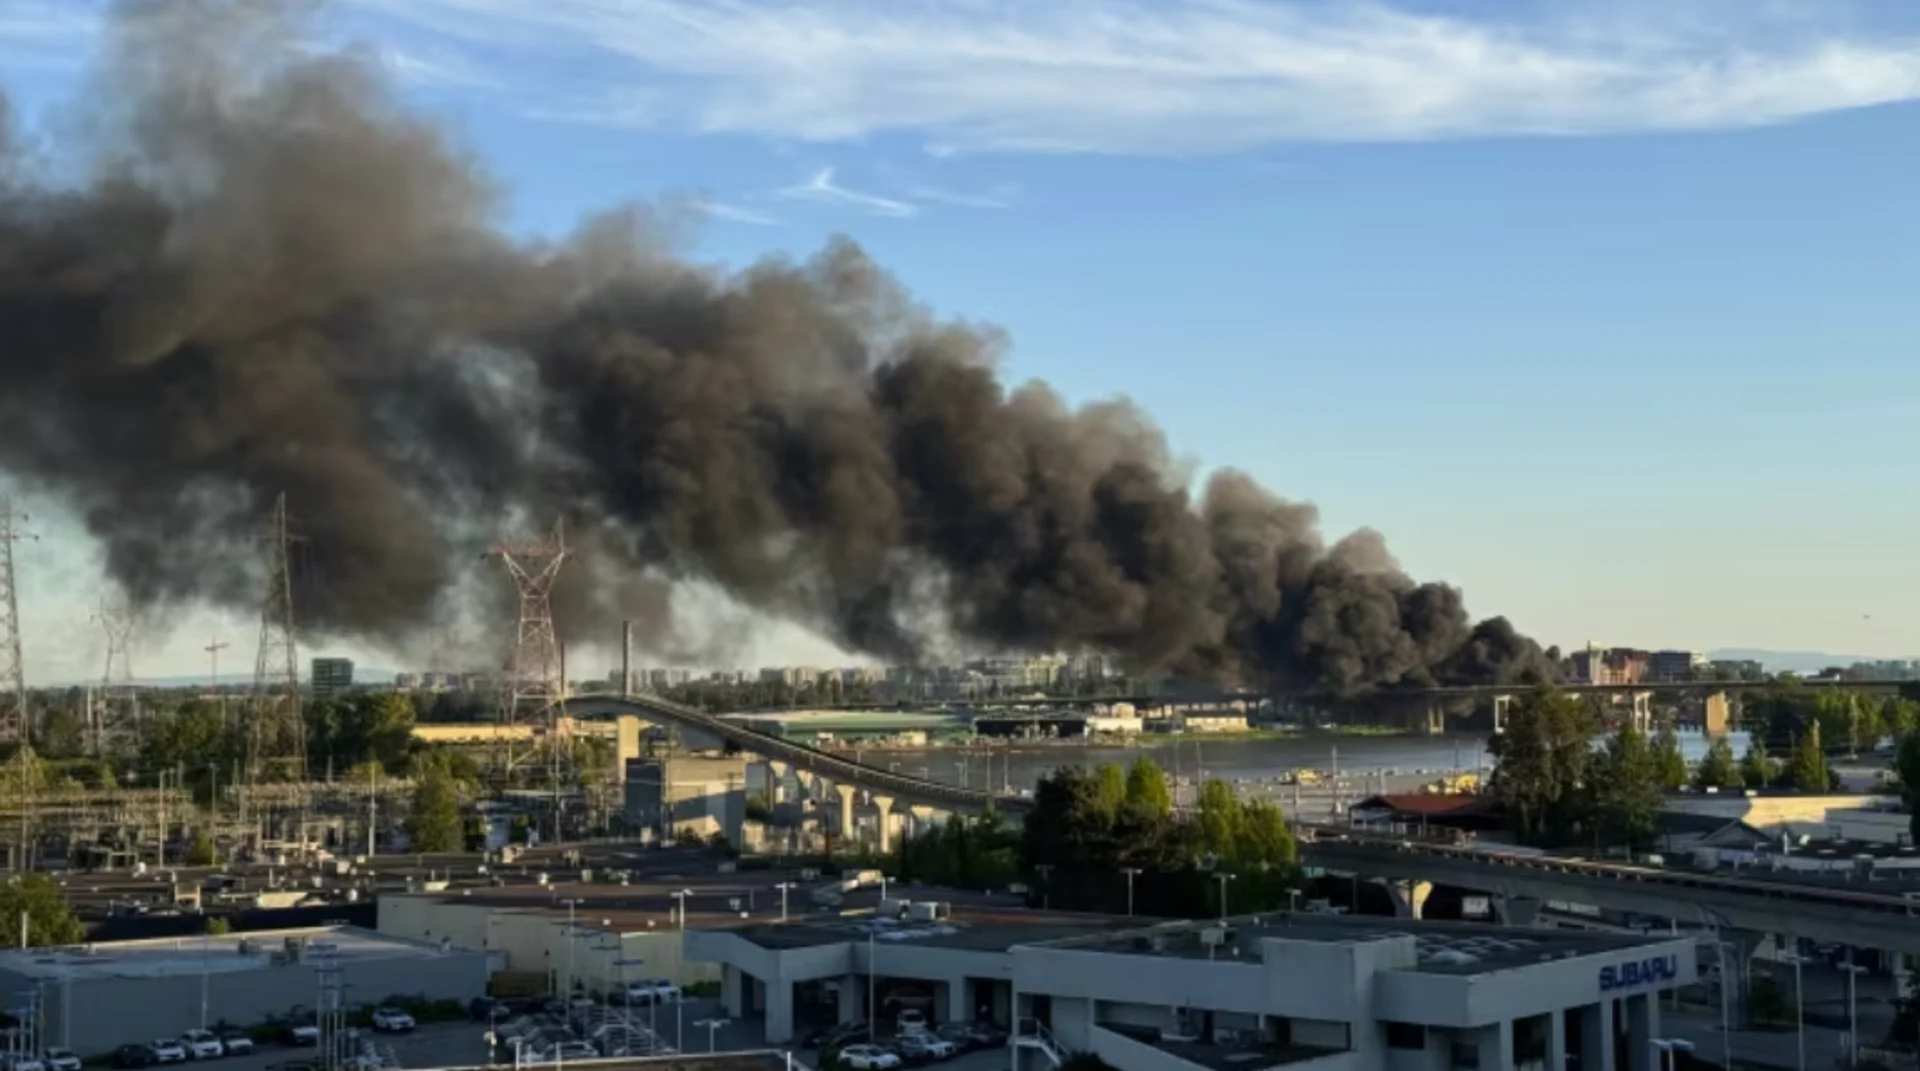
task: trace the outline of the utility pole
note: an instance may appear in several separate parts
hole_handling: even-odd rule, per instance
[[[227,721],[225,698],[219,682],[219,652],[228,648],[230,644],[215,638],[203,650],[210,656],[210,696],[217,705],[223,724]]]
[[[23,640],[18,611],[18,595],[14,543],[37,538],[23,527],[29,517],[17,511],[10,500],[0,499],[0,739],[9,739],[17,744],[12,760],[11,786],[17,791],[20,814],[19,838],[12,863],[16,870],[27,870],[31,864],[32,817],[36,758],[31,745],[32,725],[24,674]]]
[[[1131,918],[1135,913],[1134,882],[1136,877],[1142,872],[1139,868],[1128,867],[1121,870],[1126,877],[1127,891],[1127,915]]]

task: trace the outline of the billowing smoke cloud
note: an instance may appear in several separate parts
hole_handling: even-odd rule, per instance
[[[565,517],[577,552],[561,625],[578,634],[635,613],[668,636],[666,587],[696,579],[874,655],[911,660],[935,632],[990,649],[1103,650],[1138,668],[1349,695],[1398,684],[1513,680],[1548,671],[1539,649],[1500,620],[1471,625],[1454,588],[1409,581],[1370,531],[1324,546],[1311,507],[1278,499],[1239,473],[1220,474],[1192,501],[1154,426],[1125,404],[1071,409],[1043,385],[1004,386],[993,372],[1000,336],[923,312],[854,245],[838,241],[802,265],[772,260],[730,275],[677,260],[656,217],[638,209],[595,218],[558,246],[529,246],[497,230],[489,179],[431,125],[400,107],[364,59],[315,49],[272,4],[175,0],[121,9],[83,107],[85,152],[35,161],[14,141],[0,156],[0,469],[74,506],[105,549],[109,572],[139,602],[255,606],[254,533],[275,496],[284,493],[299,520],[303,626],[326,634],[395,643],[441,622],[491,539]]]

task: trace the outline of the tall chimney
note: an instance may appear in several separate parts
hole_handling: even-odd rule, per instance
[[[630,699],[633,694],[632,659],[633,623],[630,619],[622,622],[622,648],[620,694]]]

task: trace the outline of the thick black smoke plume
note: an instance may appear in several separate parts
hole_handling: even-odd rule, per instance
[[[491,539],[565,516],[580,554],[562,623],[579,632],[658,600],[661,585],[697,579],[875,655],[912,659],[932,629],[989,649],[1105,650],[1136,667],[1350,696],[1393,685],[1512,680],[1549,672],[1539,648],[1498,619],[1471,625],[1455,588],[1407,580],[1371,531],[1323,546],[1312,507],[1280,500],[1237,472],[1220,475],[1192,502],[1152,424],[1126,404],[1071,409],[1042,384],[1008,388],[995,377],[996,333],[930,317],[852,244],[837,241],[804,265],[772,260],[731,275],[672,257],[648,212],[611,213],[556,247],[529,247],[496,230],[490,181],[430,124],[402,109],[365,58],[319,50],[268,3],[177,0],[121,8],[71,140],[50,161],[0,142],[0,469],[74,506],[104,548],[110,574],[140,603],[257,604],[253,535],[275,496],[284,492],[301,525],[302,623],[315,632],[393,642],[432,625]]]

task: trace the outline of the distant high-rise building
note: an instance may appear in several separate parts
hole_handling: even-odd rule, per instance
[[[1766,677],[1765,667],[1761,662],[1754,660],[1712,660],[1707,667],[1718,676],[1742,680],[1757,680]]]
[[[1647,680],[1675,682],[1693,680],[1706,663],[1704,655],[1698,652],[1679,650],[1652,651],[1647,660]]]
[[[347,691],[353,686],[354,664],[351,659],[330,657],[314,657],[310,665],[310,677],[312,692],[317,698]]]
[[[419,689],[422,685],[422,679],[420,674],[408,672],[395,673],[394,684],[395,689],[401,691],[410,691]]]

